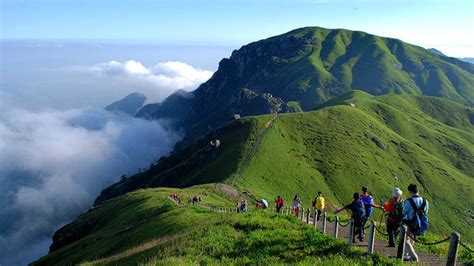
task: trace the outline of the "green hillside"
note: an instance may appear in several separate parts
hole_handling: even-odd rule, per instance
[[[473,109],[450,101],[426,96],[398,95],[372,96],[363,92],[349,92],[331,101],[312,112],[281,114],[263,136],[256,152],[250,161],[246,160],[255,142],[273,115],[250,117],[230,122],[210,135],[204,137],[186,149],[177,151],[147,171],[117,183],[104,190],[96,202],[98,204],[106,200],[139,188],[164,186],[185,187],[202,183],[225,182],[236,187],[253,199],[272,198],[279,194],[289,199],[296,193],[300,193],[307,206],[317,191],[325,193],[331,207],[340,206],[350,200],[352,193],[364,185],[369,187],[377,202],[388,199],[391,189],[397,185],[405,191],[408,184],[414,182],[421,186],[421,193],[429,199],[431,204],[430,218],[433,233],[447,233],[455,229],[460,231],[465,239],[474,240],[473,232],[466,224],[472,224],[474,172],[474,150]],[[209,146],[210,139],[220,139],[222,143],[218,150]],[[355,102],[356,108],[348,106],[349,102]],[[234,174],[241,170],[241,175]]]
[[[184,95],[180,92],[171,96],[162,103],[146,105],[137,116],[153,119],[168,118],[173,119],[175,127],[184,129],[190,140],[205,133],[208,129],[218,127],[237,113],[246,116],[282,112],[291,112],[312,109],[326,101],[352,90],[362,90],[373,95],[396,94],[410,94],[440,97],[470,106],[474,106],[474,65],[456,59],[438,55],[421,47],[396,39],[380,37],[363,32],[340,29],[328,29],[317,27],[308,27],[294,30],[281,35],[248,44],[233,52],[231,56],[221,61],[218,69],[211,79],[189,94]]]
[[[64,227],[60,231],[67,236],[82,230],[84,234],[74,242],[55,251],[37,261],[32,265],[182,265],[209,264],[213,265],[232,264],[283,264],[296,263],[304,265],[370,265],[378,262],[395,263],[389,260],[376,256],[365,256],[361,250],[348,247],[344,242],[322,234],[292,217],[282,216],[267,212],[253,212],[249,215],[217,213],[199,206],[180,207],[167,198],[170,193],[182,194],[186,198],[197,194],[202,196],[205,203],[217,206],[231,206],[238,195],[230,196],[222,186],[206,185],[179,190],[175,189],[155,189],[139,190],[115,199],[80,216],[77,221]]]

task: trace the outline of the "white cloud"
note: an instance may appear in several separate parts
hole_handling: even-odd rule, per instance
[[[132,60],[122,62],[114,61],[103,63],[92,66],[84,66],[69,68],[75,71],[90,75],[89,78],[94,78],[99,83],[115,84],[129,88],[130,92],[136,91],[144,94],[153,101],[160,101],[178,89],[189,91],[196,89],[202,83],[206,81],[212,76],[213,72],[196,68],[183,62],[175,61],[162,62],[148,68],[138,61]]]
[[[123,174],[133,174],[140,168],[148,167],[150,163],[172,150],[173,146],[180,138],[180,134],[168,130],[159,123],[110,113],[101,109],[88,108],[63,111],[46,111],[34,113],[9,107],[0,112],[0,201],[2,205],[0,212],[0,265],[23,265],[47,253],[53,232],[63,224],[70,221],[89,207],[101,189],[115,181]]]

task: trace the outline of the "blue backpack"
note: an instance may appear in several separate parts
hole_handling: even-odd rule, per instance
[[[409,198],[408,200],[414,211],[414,216],[412,220],[408,222],[409,227],[409,231],[416,236],[420,236],[425,233],[428,229],[429,227],[428,218],[425,212],[424,211],[426,205],[426,201],[424,198],[420,208],[417,207],[413,199]]]
[[[364,202],[361,200],[355,200],[352,205],[351,212],[352,210],[352,218],[353,218],[355,223],[358,224],[362,224],[364,223],[366,219],[365,206]]]

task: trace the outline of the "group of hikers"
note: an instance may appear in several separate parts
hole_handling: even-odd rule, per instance
[[[378,206],[373,203],[373,198],[368,193],[368,187],[362,187],[362,196],[357,192],[354,193],[352,202],[344,207],[334,211],[334,215],[343,210],[351,210],[351,217],[354,222],[354,237],[353,242],[355,242],[355,235],[358,235],[358,238],[361,242],[364,238],[364,229],[365,225],[371,216],[373,207],[382,209],[386,214],[387,218],[386,228],[389,239],[388,247],[395,247],[394,240],[398,233],[402,224],[407,225],[408,233],[406,240],[406,251],[403,258],[408,261],[418,261],[418,256],[413,247],[416,237],[422,235],[428,228],[428,218],[427,216],[429,205],[427,200],[419,196],[419,190],[416,184],[410,184],[407,189],[410,197],[404,202],[402,198],[403,193],[401,189],[397,187],[392,190],[391,198],[387,203],[382,206]]]
[[[344,210],[350,210],[354,228],[353,243],[357,237],[362,242],[365,237],[365,226],[372,216],[374,208],[382,209],[383,213],[386,217],[386,228],[388,236],[388,247],[395,247],[395,239],[398,234],[402,224],[407,224],[407,230],[406,253],[403,258],[408,261],[418,261],[418,257],[413,247],[416,237],[422,235],[428,228],[428,221],[427,214],[429,207],[427,200],[419,196],[419,190],[416,184],[410,184],[407,189],[409,193],[409,198],[404,202],[402,198],[403,193],[401,189],[397,187],[392,190],[390,200],[381,206],[375,204],[372,196],[370,195],[367,187],[362,187],[361,193],[357,192],[353,193],[353,201],[341,208],[334,210],[334,215]],[[327,211],[326,202],[322,192],[318,192],[317,196],[312,200],[311,205],[316,212],[316,220],[319,221],[322,215]],[[293,201],[293,216],[298,217],[303,204],[299,194],[295,194]],[[280,195],[274,200],[277,213],[281,213],[285,205],[284,200]],[[244,199],[237,203],[238,210],[243,213],[247,213],[247,201]],[[264,209],[269,207],[266,200],[262,199],[256,203],[256,207]]]
[[[178,194],[174,193],[173,192],[170,196],[171,200],[172,199],[179,204],[181,204],[183,195],[181,193],[181,196],[178,196]]]
[[[203,199],[199,196],[194,196],[191,198],[190,196],[188,199],[188,204],[200,204],[202,200]]]
[[[192,197],[190,197],[188,198],[187,203],[190,204],[200,204],[202,200],[201,196],[196,196],[196,195]],[[183,196],[184,198],[183,194],[179,195],[175,193],[172,193],[170,196],[170,198],[177,202],[179,204],[183,203],[182,202]]]

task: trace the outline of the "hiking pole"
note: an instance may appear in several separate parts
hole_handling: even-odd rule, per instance
[[[382,214],[380,220],[379,225],[381,225],[383,221],[385,210],[384,208],[382,211]]]
[[[381,225],[382,224],[385,211],[385,208],[382,208],[382,214],[379,225]],[[383,206],[383,202],[382,201],[380,205]]]

